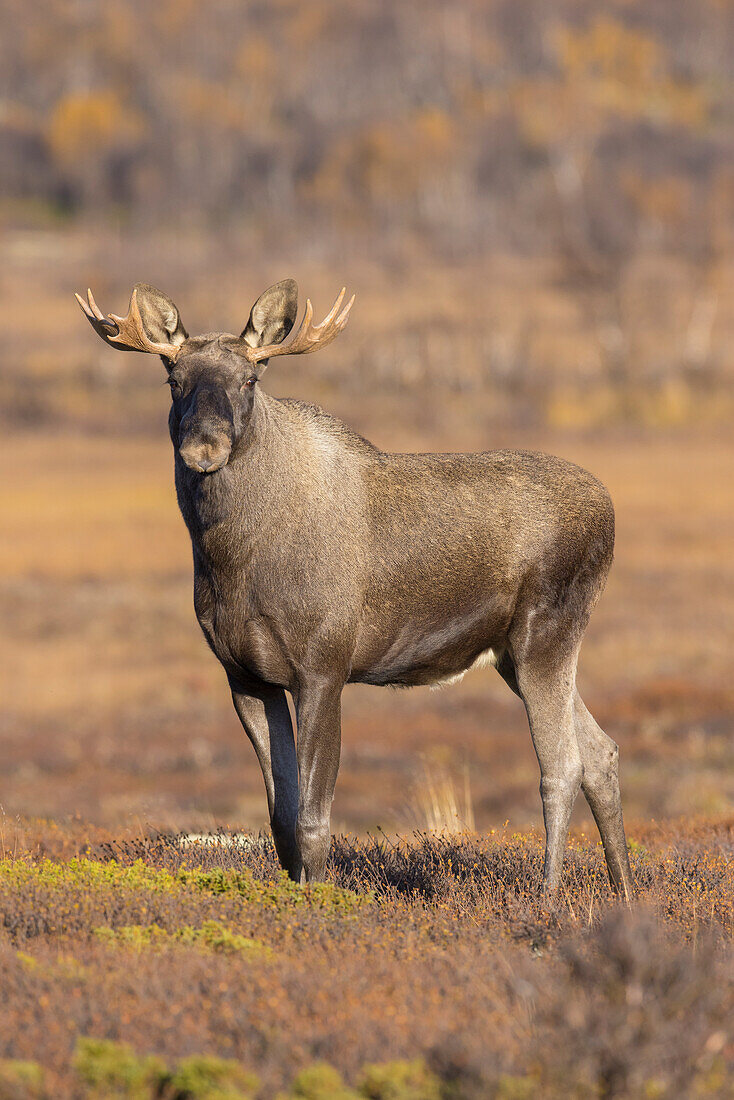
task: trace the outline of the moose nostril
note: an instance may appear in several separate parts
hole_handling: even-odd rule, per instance
[[[215,472],[225,465],[229,457],[231,447],[221,444],[215,448],[209,444],[203,445],[198,441],[187,440],[179,449],[179,453],[185,464],[189,469],[203,474]]]

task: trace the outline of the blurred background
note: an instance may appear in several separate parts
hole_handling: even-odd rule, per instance
[[[91,285],[102,309],[124,313],[133,282],[150,281],[175,299],[189,331],[240,331],[259,292],[291,274],[323,314],[343,283],[358,295],[348,332],[318,357],[279,361],[265,378],[268,391],[319,402],[382,447],[399,450],[547,449],[586,465],[606,481],[618,507],[617,561],[582,654],[580,680],[586,701],[622,749],[623,789],[629,818],[722,814],[734,797],[734,95],[734,4],[729,0],[349,0],[340,6],[319,0],[118,0],[1,0],[0,79],[0,806],[7,817],[80,817],[101,825],[194,828],[265,825],[265,802],[256,761],[231,708],[224,675],[203,642],[193,615],[189,539],[175,506],[163,370],[153,357],[114,354],[93,335],[71,296]],[[521,705],[490,670],[442,692],[345,691],[343,763],[334,811],[335,828],[396,830],[430,823],[432,800],[482,829],[539,823],[538,771]]]

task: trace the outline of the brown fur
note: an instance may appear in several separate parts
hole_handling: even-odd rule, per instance
[[[525,702],[539,763],[547,836],[545,883],[557,886],[571,807],[582,784],[600,828],[612,881],[621,891],[631,889],[618,786],[616,746],[597,726],[575,690],[575,670],[583,634],[612,562],[615,514],[606,488],[583,469],[546,454],[506,451],[471,454],[390,454],[381,451],[317,407],[292,400],[278,401],[263,392],[241,349],[286,337],[295,319],[295,285],[290,279],[261,295],[241,337],[214,333],[190,339],[180,327],[181,345],[175,363],[168,363],[173,399],[169,422],[179,504],[193,542],[195,610],[206,639],[227,672],[237,709],[263,767],[274,834],[281,859],[293,876],[322,877],[329,844],[329,814],[340,756],[340,693],[346,682],[407,686],[434,683],[460,674],[491,649],[500,673]],[[180,324],[177,308],[156,294],[139,294],[142,316],[150,332],[161,331],[160,310]],[[283,690],[295,699],[298,727],[297,751]]]

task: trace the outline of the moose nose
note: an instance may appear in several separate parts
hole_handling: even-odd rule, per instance
[[[188,444],[180,447],[179,452],[186,465],[195,472],[204,474],[215,472],[224,466],[228,460],[230,451],[229,446],[225,446],[195,445]]]

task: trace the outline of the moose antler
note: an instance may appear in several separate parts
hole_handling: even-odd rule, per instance
[[[350,311],[355,299],[354,294],[340,314],[339,311],[347,289],[343,287],[331,310],[319,325],[312,325],[313,311],[311,300],[307,299],[305,312],[299,330],[291,342],[286,346],[273,344],[245,350],[245,356],[253,364],[277,355],[298,354],[308,354],[326,346],[333,341],[346,325]]]
[[[74,295],[90,323],[101,338],[111,346],[121,350],[139,351],[162,355],[175,362],[181,346],[170,344],[161,344],[151,341],[145,332],[137,300],[137,286],[132,293],[128,313],[124,318],[111,314],[107,317],[101,313],[89,288],[86,301],[78,294]]]

